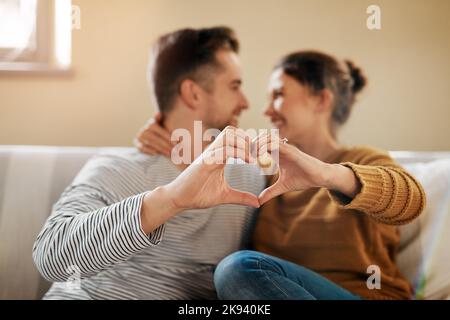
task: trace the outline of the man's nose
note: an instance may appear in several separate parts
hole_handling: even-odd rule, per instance
[[[243,94],[241,94],[240,104],[240,108],[244,110],[249,109],[249,103],[245,95]]]

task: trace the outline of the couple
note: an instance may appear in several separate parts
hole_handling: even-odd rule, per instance
[[[44,298],[49,299],[212,299],[218,297],[224,299],[316,299],[407,298],[411,297],[410,286],[395,266],[395,254],[399,239],[397,225],[409,222],[421,212],[426,200],[421,185],[385,154],[368,148],[344,148],[338,146],[335,137],[336,128],[347,119],[356,94],[365,85],[361,74],[350,64],[341,64],[329,56],[314,52],[301,52],[286,56],[275,68],[270,81],[270,104],[266,113],[290,144],[279,144],[280,173],[266,190],[266,180],[255,165],[210,163],[201,160],[221,153],[226,158],[237,154],[244,162],[251,162],[243,151],[251,148],[245,132],[236,128],[239,114],[249,106],[242,92],[237,40],[231,29],[221,27],[198,30],[184,29],[162,36],[155,44],[149,71],[149,78],[156,102],[164,120],[162,125],[152,124],[140,134],[140,148],[147,153],[170,153],[170,132],[180,128],[193,132],[193,121],[201,119],[204,129],[225,128],[197,159],[188,167],[176,166],[164,155],[149,156],[143,153],[98,156],[89,161],[58,201],[36,240],[33,250],[35,264],[43,276],[54,283]],[[371,265],[379,266],[381,273],[381,290],[369,290],[366,285],[367,269]],[[259,145],[270,145],[270,136],[259,136]],[[69,286],[64,281],[81,278],[77,286]],[[259,251],[238,251],[250,246]],[[255,227],[256,209],[262,204]]]

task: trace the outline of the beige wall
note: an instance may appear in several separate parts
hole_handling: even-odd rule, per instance
[[[292,50],[308,48],[320,49],[342,57],[349,57],[365,69],[370,82],[355,109],[351,119],[341,133],[342,141],[352,144],[369,144],[387,149],[404,150],[450,150],[450,60],[450,18],[450,0],[381,1],[349,0],[230,0],[222,1],[200,0],[74,0],[82,12],[81,29],[73,32],[73,76],[0,76],[0,144],[84,145],[89,146],[114,145],[129,145],[136,131],[154,111],[146,85],[146,67],[149,44],[157,35],[177,28],[189,26],[197,27],[225,24],[235,28],[242,43],[245,89],[252,107],[243,117],[242,126],[260,128],[269,125],[260,113],[266,102],[266,84],[273,62],[282,55]],[[366,9],[369,4],[379,4],[382,11],[382,31],[369,31],[366,27]]]

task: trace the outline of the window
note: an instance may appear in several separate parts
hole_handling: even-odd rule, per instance
[[[40,71],[64,71],[69,69],[71,64],[71,40],[72,18],[71,0],[0,0],[0,71],[17,72],[23,71],[27,72]]]

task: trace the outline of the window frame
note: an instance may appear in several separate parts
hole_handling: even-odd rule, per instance
[[[61,65],[58,61],[56,54],[57,41],[56,30],[57,12],[56,8],[58,0],[37,0],[36,25],[36,48],[34,51],[27,48],[22,52],[12,61],[0,61],[0,74],[43,73],[71,73],[72,62],[71,59],[71,46],[72,42],[71,35],[72,29],[64,36],[70,37],[69,48],[64,48],[69,50],[70,60],[69,64]],[[13,51],[15,49],[4,48],[0,48],[0,53],[5,53]],[[64,0],[67,2],[72,6],[72,0]],[[72,16],[65,18],[70,19],[71,25]]]

